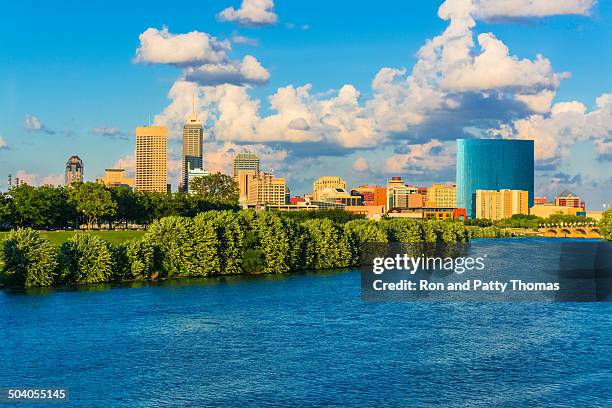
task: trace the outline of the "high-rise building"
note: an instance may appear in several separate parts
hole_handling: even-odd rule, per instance
[[[336,189],[347,190],[347,186],[346,182],[341,177],[335,176],[324,176],[320,177],[313,182],[313,200],[317,201],[321,200],[320,194],[323,190],[330,189]]]
[[[529,214],[528,199],[528,191],[502,189],[501,191],[487,190],[477,190],[475,195],[476,217],[480,219],[499,220],[509,218],[513,215],[518,214]]]
[[[108,187],[118,187],[125,186],[134,189],[134,178],[126,177],[125,173],[125,169],[119,169],[105,169],[105,173],[103,177],[97,179],[96,182],[104,185]]]
[[[456,186],[454,185],[433,184],[432,186],[427,189],[426,207],[449,208],[456,208]]]
[[[480,139],[457,139],[457,164],[456,177],[457,185],[456,206],[466,209],[468,217],[472,218],[476,216],[475,194],[477,190],[494,190],[498,191],[504,189],[528,191],[529,207],[533,206],[534,190],[534,140]]]
[[[235,178],[238,184],[239,192],[239,201],[240,205],[244,206],[248,204],[249,196],[249,183],[254,179],[258,177],[259,173],[255,170],[239,170],[237,175]]]
[[[395,176],[387,181],[387,186],[386,190],[387,194],[387,198],[386,207],[388,211],[395,210],[400,210],[412,208],[422,207],[422,202],[421,195],[418,194],[418,189],[413,186],[406,186],[401,177]]]
[[[83,176],[84,169],[82,160],[78,156],[74,155],[69,158],[66,164],[65,173],[65,184],[70,185],[75,182],[83,182],[84,179]]]
[[[257,176],[251,178],[248,183],[248,205],[285,205],[289,203],[289,190],[286,184],[286,178],[275,178],[272,174],[264,173],[258,173]]]
[[[168,192],[167,173],[167,142],[168,132],[166,127],[160,126],[145,126],[136,128],[136,180],[135,185],[137,191]]]
[[[558,206],[567,207],[580,208],[584,211],[586,211],[586,205],[584,201],[578,196],[568,190],[564,190],[563,192],[558,195],[555,199],[555,205]]]
[[[204,169],[203,156],[203,129],[201,121],[199,120],[195,111],[195,105],[194,103],[191,115],[189,117],[183,128],[183,145],[182,168],[182,177],[180,189],[187,192],[189,188],[189,170]]]
[[[251,152],[242,152],[244,153],[239,153],[234,157],[232,165],[232,177],[237,177],[240,170],[253,170],[259,174],[260,168],[260,160],[257,155]]]

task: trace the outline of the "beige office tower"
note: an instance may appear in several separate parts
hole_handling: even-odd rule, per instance
[[[427,193],[426,206],[432,208],[430,207],[441,208],[456,208],[456,186],[454,185],[433,184],[432,186],[427,189]]]
[[[239,204],[243,206],[247,205],[249,197],[249,183],[253,180],[258,177],[259,173],[255,170],[239,170],[237,176],[235,177],[238,184],[239,190]]]
[[[167,192],[167,144],[168,132],[166,127],[160,126],[146,126],[136,128],[136,190],[140,191],[163,192]]]
[[[258,175],[250,179],[248,185],[248,205],[287,205],[289,190],[286,185],[286,178],[277,178],[270,174],[266,173],[259,173]]]
[[[476,190],[476,218],[494,220],[499,220],[509,218],[515,214],[529,214],[528,199],[528,192],[520,190],[510,190],[504,189],[499,191],[491,190]]]
[[[242,152],[244,153],[239,153],[234,157],[232,165],[232,177],[237,177],[240,170],[253,170],[258,173],[260,169],[260,159],[254,153],[250,152]]]
[[[183,151],[182,170],[181,189],[187,193],[188,190],[189,171],[198,169],[203,170],[204,168],[203,157],[203,129],[201,121],[197,117],[194,104],[191,115],[189,117],[183,128]]]
[[[323,191],[330,188],[335,189],[347,190],[347,186],[346,181],[337,176],[324,176],[320,177],[313,182],[313,199],[316,201],[322,200],[320,196]]]

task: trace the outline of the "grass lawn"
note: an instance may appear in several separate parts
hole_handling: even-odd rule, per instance
[[[108,242],[115,244],[141,237],[144,233],[144,231],[70,231],[42,231],[52,244],[56,246],[60,245],[74,234],[81,233],[86,233],[96,235]],[[0,240],[1,242],[8,233],[9,232],[0,232]]]

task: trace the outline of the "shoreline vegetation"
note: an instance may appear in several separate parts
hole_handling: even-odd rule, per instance
[[[58,245],[53,245],[44,232],[28,228],[22,228],[6,233],[2,245],[2,264],[0,282],[6,287],[32,287],[92,284],[96,283],[251,274],[277,274],[353,267],[358,265],[363,247],[368,243],[435,243],[444,244],[467,243],[470,238],[489,238],[513,236],[498,227],[465,226],[461,223],[434,221],[425,222],[398,218],[379,221],[346,218],[334,221],[328,218],[315,218],[311,215],[288,215],[275,212],[246,210],[234,211],[222,211],[212,210],[190,217],[169,216],[154,221],[141,236],[117,243],[109,242],[92,232],[74,234]]]

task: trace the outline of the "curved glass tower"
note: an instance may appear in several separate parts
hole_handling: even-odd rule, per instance
[[[534,195],[534,140],[482,139],[457,139],[457,146],[456,190],[457,198],[457,207],[466,209],[467,215],[473,219],[475,215],[475,196],[476,190],[496,190],[507,189],[528,191],[529,208],[533,207]]]

